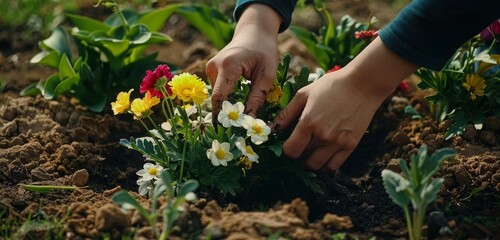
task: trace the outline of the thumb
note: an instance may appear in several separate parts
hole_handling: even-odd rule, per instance
[[[303,111],[307,102],[307,96],[301,93],[297,93],[297,94],[289,103],[283,110],[281,110],[271,123],[270,126],[273,131],[279,131],[287,129],[293,124],[297,122],[302,114]]]

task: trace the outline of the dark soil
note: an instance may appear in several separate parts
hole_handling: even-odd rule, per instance
[[[409,102],[423,113],[427,109],[419,91],[406,93],[396,92],[380,109],[366,135],[355,152],[337,174],[318,174],[327,187],[326,195],[299,194],[273,202],[267,210],[249,209],[259,203],[236,202],[209,194],[189,206],[179,221],[174,236],[184,239],[194,236],[230,239],[264,239],[279,231],[282,237],[294,239],[331,239],[332,234],[346,232],[350,238],[406,239],[407,235],[403,212],[388,197],[382,185],[381,171],[386,168],[399,172],[398,158],[408,159],[423,143],[432,151],[445,147],[455,148],[459,154],[454,160],[446,162],[438,174],[446,181],[430,211],[441,211],[453,234],[437,237],[443,239],[497,239],[500,234],[500,118],[488,118],[481,131],[469,126],[463,135],[445,141],[444,134],[448,122],[438,123],[428,118],[415,120],[403,113],[403,109]],[[0,238],[10,236],[14,239],[31,239],[43,237],[50,233],[65,239],[99,239],[109,235],[113,240],[123,237],[150,238],[147,225],[134,211],[125,213],[109,199],[112,194],[122,189],[128,190],[147,205],[148,201],[137,194],[136,173],[143,163],[141,155],[118,145],[119,139],[142,135],[141,127],[130,119],[113,116],[109,111],[99,114],[88,111],[75,100],[64,97],[49,101],[40,97],[20,97],[19,92],[27,85],[49,76],[53,70],[29,64],[29,60],[39,50],[28,45],[13,53],[12,49],[0,51],[0,77],[8,81],[0,98]],[[202,36],[184,22],[174,17],[164,31],[175,39],[172,43],[151,49],[160,52],[159,58],[204,77],[205,62],[217,52]],[[390,19],[392,8],[384,11],[382,5],[374,6],[363,1],[334,1],[335,9],[347,9],[345,13],[364,16],[381,12],[385,19]],[[297,41],[286,32],[280,38],[282,52],[292,52],[296,62],[313,66],[309,56]],[[14,227],[41,212],[63,221],[47,229],[43,227]],[[45,194],[27,191],[17,184],[71,185],[83,188],[68,191],[58,190]],[[434,238],[434,231],[429,230],[430,238]]]

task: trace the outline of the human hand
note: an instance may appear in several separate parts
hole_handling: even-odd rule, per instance
[[[251,81],[251,89],[246,101],[246,112],[254,117],[258,109],[264,102],[268,91],[271,88],[275,78],[278,62],[277,37],[279,26],[281,23],[281,17],[268,6],[260,4],[252,4],[245,9],[237,25],[232,41],[207,63],[206,72],[211,82],[212,88],[212,102],[213,112],[216,117],[220,110],[223,102],[233,90],[237,82],[241,76]]]
[[[288,157],[304,159],[305,166],[314,170],[337,170],[354,150],[365,132],[374,114],[383,100],[379,98],[364,93],[354,85],[347,73],[343,69],[326,75],[298,91],[296,95],[290,102],[277,116],[273,121],[272,126],[282,130],[288,128],[297,123],[291,135],[283,145],[283,151]]]
[[[284,144],[283,149],[284,153],[293,158],[304,157],[306,166],[315,170],[337,170],[352,152],[358,144],[380,104],[385,100],[401,81],[417,70],[419,66],[401,57],[384,45],[380,38],[376,39],[346,66],[342,69],[326,75],[300,90],[285,108],[276,117],[271,124],[272,129],[286,129],[297,123],[291,135]]]

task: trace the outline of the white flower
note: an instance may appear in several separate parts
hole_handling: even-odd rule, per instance
[[[244,116],[244,121],[242,125],[247,131],[247,135],[251,137],[251,141],[255,144],[259,145],[268,140],[268,135],[269,135],[271,131],[270,127],[268,127],[264,121],[260,119],[256,119],[250,116]]]
[[[254,152],[251,146],[247,145],[244,138],[242,137],[238,137],[236,142],[235,144],[240,151],[241,151],[243,155],[247,157],[250,161],[258,163],[259,156]]]
[[[232,160],[234,156],[233,155],[229,150],[230,146],[228,142],[219,143],[217,139],[212,142],[212,148],[207,150],[207,156],[211,161],[211,163],[215,166],[224,165],[222,166],[227,166],[227,162]]]
[[[152,181],[142,181],[140,178],[137,182],[137,183],[139,186],[139,187],[138,191],[141,196],[145,196],[146,195],[151,196],[152,192],[154,188],[154,185]]]
[[[188,117],[188,118],[192,115],[197,113],[198,111],[195,105],[191,105],[187,104],[182,106],[184,109]],[[165,121],[167,122],[164,122],[160,125],[163,130],[166,131],[167,136],[171,136],[172,135],[171,130],[172,132],[172,127],[170,122],[169,121]],[[181,115],[178,108],[175,108],[174,113],[174,115],[179,117],[179,119],[177,123],[177,126],[182,126],[183,124],[183,122],[181,118],[180,119]],[[191,124],[192,123],[194,122],[190,120]]]
[[[164,170],[162,166],[158,164],[156,165],[155,165],[151,163],[145,163],[143,167],[143,169],[139,170],[136,174],[140,176],[140,179],[137,181],[139,185],[139,182],[148,182],[152,180],[158,180],[159,178],[159,174]]]
[[[185,195],[185,200],[191,202],[195,201],[197,198],[196,194],[192,192],[190,192]]]
[[[244,105],[240,102],[238,102],[234,105],[227,101],[222,102],[222,109],[219,114],[217,119],[223,126],[223,127],[227,128],[231,126],[240,127],[242,126],[243,118],[246,114],[243,114],[244,109]]]
[[[487,63],[493,64],[497,64],[497,61],[488,54],[489,49],[488,51],[488,49],[481,52],[475,56],[473,60],[476,61],[481,61]]]
[[[197,113],[198,111],[197,107],[194,105],[186,104],[182,106],[186,112],[187,116],[190,117],[192,115]],[[177,108],[174,110],[174,114],[179,114],[180,116],[180,114]]]

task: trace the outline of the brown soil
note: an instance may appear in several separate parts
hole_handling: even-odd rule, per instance
[[[414,120],[403,114],[403,108],[409,103],[425,112],[425,105],[417,92],[409,95],[397,94],[382,107],[372,123],[371,130],[338,174],[319,174],[327,189],[326,195],[297,194],[273,203],[267,210],[257,210],[258,203],[236,202],[216,196],[207,195],[189,206],[178,222],[174,236],[183,239],[198,235],[201,240],[209,236],[215,239],[266,239],[277,232],[282,237],[293,239],[331,239],[332,234],[346,232],[350,238],[367,239],[374,236],[380,239],[406,238],[407,234],[403,213],[388,197],[383,187],[380,174],[385,167],[398,172],[397,158],[407,158],[425,143],[431,151],[445,147],[455,148],[460,154],[452,161],[448,161],[437,175],[445,179],[445,184],[429,211],[441,210],[453,234],[438,237],[444,239],[495,239],[500,233],[500,118],[489,118],[481,131],[469,126],[463,135],[446,141],[443,134],[448,123],[437,123],[428,118]],[[98,239],[108,235],[113,239],[133,236],[137,239],[150,239],[150,232],[146,223],[133,211],[125,213],[111,201],[110,195],[125,188],[147,205],[147,200],[137,195],[136,172],[144,164],[141,155],[126,149],[118,144],[119,139],[142,135],[140,126],[129,119],[113,116],[108,112],[100,114],[93,113],[80,106],[75,100],[62,97],[55,100],[47,100],[40,97],[21,97],[18,93],[24,87],[50,75],[52,70],[29,64],[29,59],[39,50],[26,48],[13,54],[2,50],[0,57],[0,76],[8,82],[0,98],[0,229],[15,239],[31,239],[43,237],[50,232],[64,239]],[[165,32],[175,39],[173,43],[152,49],[160,52],[160,58],[202,76],[205,62],[216,52],[207,41],[182,21],[171,21]],[[21,223],[40,214],[41,210],[49,216],[64,220],[59,227],[13,228],[15,232],[9,232],[13,223]],[[309,61],[309,57],[296,41],[285,34],[282,38],[282,52],[292,52],[297,61]],[[27,191],[17,184],[70,185],[83,187],[75,190],[57,190],[44,194]],[[358,1],[348,6],[349,1],[336,1],[336,7],[351,7],[351,14],[365,15],[375,10]],[[377,5],[376,12],[382,7]]]

